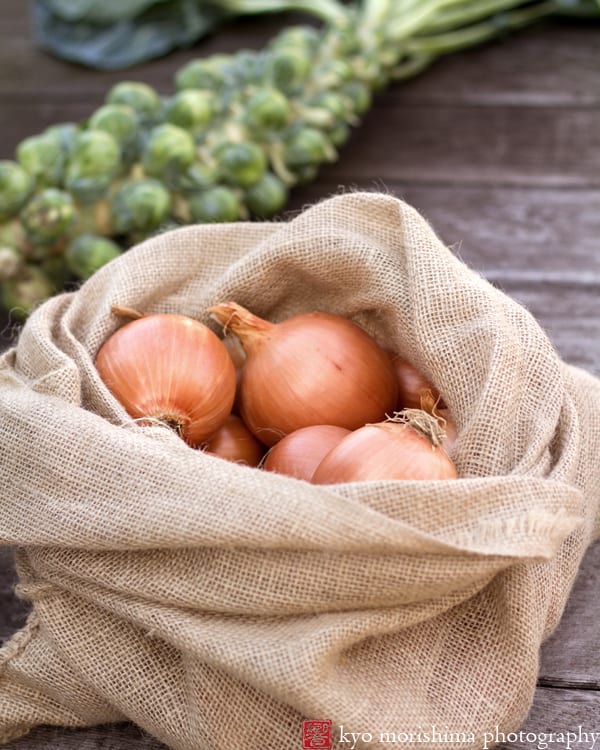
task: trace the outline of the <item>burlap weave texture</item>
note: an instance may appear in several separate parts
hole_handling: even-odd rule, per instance
[[[563,363],[532,316],[457,260],[415,210],[390,196],[359,193],[332,198],[285,222],[188,227],[148,240],[101,270],[77,291],[50,299],[29,318],[16,347],[0,358],[0,543],[17,545],[21,595],[34,602],[28,626],[0,652],[0,737],[7,740],[40,723],[77,726],[130,719],[176,750],[228,750],[235,747],[298,750],[302,718],[331,719],[335,728],[372,734],[372,747],[390,747],[379,734],[440,730],[457,733],[453,742],[420,742],[419,748],[477,748],[484,731],[516,729],[526,716],[535,688],[539,647],[558,622],[585,549],[599,534],[600,380]],[[109,311],[113,302],[152,312],[179,312],[208,322],[207,307],[230,298],[274,322],[304,310],[332,311],[355,320],[388,347],[402,353],[439,387],[460,429],[454,457],[462,478],[454,482],[374,482],[322,487],[222,461],[191,449],[166,428],[141,426],[132,421],[100,381],[92,362],[99,346],[120,323]]]

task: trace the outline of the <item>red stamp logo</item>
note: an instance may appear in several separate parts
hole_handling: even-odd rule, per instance
[[[315,749],[324,750],[331,750],[332,740],[332,720],[304,720],[302,724],[302,750],[311,750]]]

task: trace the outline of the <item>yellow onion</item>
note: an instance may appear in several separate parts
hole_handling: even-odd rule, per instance
[[[268,453],[263,465],[265,470],[283,474],[300,479],[311,481],[316,468],[328,452],[351,432],[345,428],[331,425],[316,425],[303,428],[290,433],[280,440]]]
[[[252,434],[243,422],[240,417],[232,414],[212,437],[202,447],[208,452],[226,460],[254,467],[258,466],[264,454],[264,446]]]
[[[235,369],[225,346],[209,328],[198,321],[182,315],[172,314],[144,315],[128,323],[111,335],[99,350],[95,363],[100,376],[110,391],[133,418],[161,421],[173,428],[192,446],[197,446],[216,432],[230,413],[235,393]]]
[[[234,302],[226,302],[209,309],[213,317],[239,338],[247,356],[242,375],[240,391],[240,412],[247,426],[264,444],[273,445],[284,436],[303,427],[326,424],[355,429],[366,423],[381,420],[394,408],[397,396],[396,378],[389,358],[373,338],[355,323],[334,314],[318,312],[300,314],[276,324],[263,320]]]
[[[393,420],[366,425],[347,436],[323,458],[313,476],[313,484],[325,484],[392,479],[401,480],[436,480],[458,478],[457,470],[441,443],[442,434],[437,421],[423,410],[409,409],[402,412]]]
[[[442,440],[443,447],[449,453],[452,449],[457,437],[457,428],[438,390],[425,376],[406,360],[393,351],[386,350],[393,364],[398,382],[399,391],[397,408],[399,411],[406,408],[421,409],[434,416],[445,434]]]
[[[441,409],[438,405],[444,403],[439,395],[435,396],[433,390],[425,389],[420,392],[420,408],[425,411],[436,419],[442,432],[441,442],[446,452],[450,454],[453,448],[457,438],[457,428],[448,408],[443,405]]]
[[[246,355],[239,339],[233,333],[225,336],[222,340],[231,358],[235,368],[236,380],[236,393],[232,410],[234,413],[239,414],[239,395],[241,376],[246,357]]]
[[[438,391],[423,374],[419,371],[409,362],[396,353],[389,350],[386,350],[394,368],[398,383],[398,409],[412,408],[430,410],[427,406],[431,403],[441,409],[445,408]]]

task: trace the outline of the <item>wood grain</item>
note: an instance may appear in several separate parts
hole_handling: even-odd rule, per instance
[[[549,750],[564,750],[567,746],[566,742],[557,741],[557,734],[574,733],[575,739],[571,738],[571,748],[578,750],[591,750],[594,742],[592,732],[596,734],[596,748],[600,738],[600,725],[598,719],[600,715],[600,694],[594,691],[542,688],[536,691],[534,702],[527,719],[518,734],[521,734],[522,740],[501,744],[503,750],[535,750],[545,742],[549,742],[549,734],[554,733],[554,742],[548,745]],[[535,738],[526,736],[535,734]]]
[[[600,186],[600,141],[599,114],[592,108],[567,108],[511,106],[483,107],[410,104],[401,107],[381,100],[368,114],[343,151],[343,159],[322,169],[321,179],[327,183],[351,185],[357,178],[375,185],[400,179],[405,183],[427,184],[432,183],[487,185],[541,186],[563,188]],[[2,135],[2,157],[10,157],[21,140],[59,121],[82,121],[102,102],[102,94],[92,99],[60,96],[17,99],[0,111],[0,131]]]
[[[592,733],[600,734],[598,719],[600,712],[600,693],[591,691],[554,689],[541,687],[536,690],[534,701],[528,717],[521,728],[516,733],[517,741],[502,742],[503,737],[499,730],[498,736],[500,740],[499,750],[533,750],[554,736],[553,744],[547,746],[553,750],[563,750],[567,745],[557,741],[557,736],[572,733],[582,741],[571,746],[577,750],[591,750],[593,741]],[[12,750],[162,750],[167,746],[131,724],[101,726],[85,730],[72,730],[43,727],[35,730],[22,739],[10,743],[7,747]],[[507,739],[512,739],[509,733]]]
[[[417,79],[394,87],[379,96],[361,128],[355,132],[337,164],[327,166],[314,184],[297,190],[283,216],[290,217],[302,207],[342,189],[385,189],[407,200],[427,217],[443,241],[474,269],[527,307],[541,324],[565,360],[600,375],[600,110],[599,27],[556,21],[443,60]],[[231,24],[200,46],[121,73],[92,72],[51,58],[32,46],[25,4],[0,0],[0,158],[10,158],[21,139],[59,121],[82,120],[100,103],[111,84],[124,78],[150,82],[164,94],[172,91],[173,74],[182,64],[200,55],[244,47],[259,48],[284,24],[302,19],[299,15],[257,18]],[[600,732],[600,620],[597,592],[600,581],[600,544],[594,545],[586,555],[559,626],[541,650],[539,686],[523,732],[535,733],[584,730]],[[160,750],[165,746],[129,724],[74,731],[43,727],[8,747],[18,750],[125,750]],[[13,597],[14,575],[10,551],[0,548],[0,642],[22,625],[29,606]],[[0,316],[0,352],[14,340],[8,316]],[[504,743],[505,750],[534,750],[539,743],[526,737],[524,741]]]
[[[457,105],[429,106],[414,104],[398,107],[381,102],[366,117],[361,128],[355,134],[344,159],[323,170],[324,180],[351,183],[357,176],[357,164],[361,164],[360,178],[385,182],[399,178],[406,182],[421,183],[462,183],[493,185],[572,187],[600,186],[600,130],[598,126],[598,113],[592,108],[519,107],[500,105],[496,107],[468,107]]]
[[[599,106],[600,93],[597,84],[596,28],[561,20],[549,22],[476,49],[452,55],[433,65],[432,73],[393,87],[378,96],[378,101],[416,102],[438,104],[469,104],[545,106]],[[111,84],[126,77],[148,81],[167,94],[172,89],[174,73],[189,60],[223,51],[234,51],[241,46],[259,50],[286,23],[315,22],[310,17],[297,13],[273,16],[250,17],[226,24],[220,33],[213,34],[192,49],[178,51],[160,60],[132,67],[126,73],[92,71],[54,59],[32,45],[27,17],[22,8],[10,0],[0,0],[3,16],[3,73],[0,79],[0,97],[27,98],[31,92],[49,99],[61,95],[71,98],[95,99],[103,94]]]
[[[589,549],[584,560],[562,618],[557,628],[542,648],[538,684],[547,687],[583,688],[600,692],[600,619],[598,615],[598,572],[600,568],[600,541]],[[600,731],[600,725],[596,728]]]
[[[72,730],[48,727],[40,727],[21,739],[10,743],[6,746],[7,750],[164,750],[166,746],[132,724],[118,724],[101,726],[89,729]]]
[[[440,238],[474,269],[494,277],[505,271],[509,274],[522,273],[524,277],[536,274],[583,281],[600,279],[600,189],[560,189],[501,187],[494,185],[435,184],[419,185],[396,179],[384,182],[387,191],[411,204],[427,219]],[[339,191],[336,183],[327,184],[323,178],[293,194],[288,213]],[[356,177],[353,184],[356,189],[375,190],[378,182]]]

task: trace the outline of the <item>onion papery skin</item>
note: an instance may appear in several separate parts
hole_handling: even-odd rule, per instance
[[[223,459],[253,467],[257,467],[261,461],[266,448],[256,439],[243,422],[240,417],[232,414],[227,419],[221,427],[207,442],[205,447],[206,451]]]
[[[225,347],[218,337],[202,323],[186,316],[174,314],[157,314],[144,316],[125,325],[110,336],[98,352],[95,363],[100,376],[113,395],[133,418],[158,420],[166,423],[178,432],[187,443],[194,447],[205,441],[219,429],[231,411],[235,393],[235,368]]]
[[[387,354],[368,333],[351,321],[331,313],[316,312],[297,315],[277,324],[267,322],[234,303],[229,302],[211,308],[210,312],[229,330],[239,337],[247,355],[240,386],[240,411],[245,423],[262,442],[271,446],[286,435],[300,428],[315,425],[334,425],[353,430],[367,423],[381,420],[396,407],[397,385],[394,370]]]
[[[366,425],[350,434],[328,453],[316,469],[312,480],[314,484],[332,484],[361,481],[388,480],[431,480],[454,479],[458,477],[456,467],[441,446],[435,447],[429,438],[421,434],[407,423],[383,422],[378,424]]]
[[[394,369],[398,384],[398,394],[397,409],[401,410],[405,408],[424,409],[431,413],[430,403],[440,409],[446,408],[440,398],[440,393],[432,383],[418,370],[409,362],[396,353],[386,349]]]
[[[263,465],[265,470],[282,474],[310,482],[317,467],[325,456],[330,451],[350,433],[349,429],[332,425],[316,425],[299,429],[282,438],[268,453]]]

